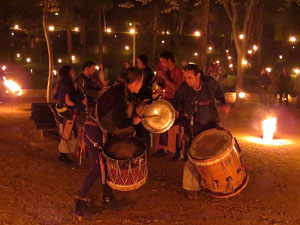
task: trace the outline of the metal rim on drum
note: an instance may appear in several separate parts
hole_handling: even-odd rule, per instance
[[[123,163],[127,162],[128,161],[133,161],[138,159],[143,156],[144,156],[147,161],[147,152],[145,149],[144,153],[137,157],[136,157],[129,159],[115,159],[106,155],[104,151],[102,151],[102,155],[107,159],[113,161],[117,161]]]
[[[175,121],[175,110],[171,104],[171,103],[163,99],[159,99],[151,104],[144,107],[141,118],[142,118],[142,124],[146,130],[150,132],[155,134],[159,134],[163,133],[167,131],[171,128]]]

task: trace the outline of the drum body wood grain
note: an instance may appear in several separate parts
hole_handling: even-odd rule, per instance
[[[190,148],[188,157],[195,165],[201,176],[201,185],[211,193],[214,197],[221,198],[225,198],[233,196],[241,192],[246,187],[249,178],[242,161],[239,147],[235,139],[234,139],[229,131],[222,129],[212,129],[203,132],[195,137]]]

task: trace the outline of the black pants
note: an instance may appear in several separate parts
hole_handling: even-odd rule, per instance
[[[80,189],[79,192],[80,197],[87,197],[88,194],[90,190],[97,180],[98,180],[99,184],[102,184],[103,192],[103,196],[106,197],[113,197],[112,190],[106,183],[104,184],[101,183],[101,179],[97,179],[101,177],[101,169],[99,159],[100,151],[99,149],[94,147],[89,141],[90,140],[85,139],[87,152],[90,163],[90,169],[84,180]],[[102,133],[98,127],[94,127],[86,124],[85,129],[87,133],[92,140],[102,140]],[[102,145],[102,142],[98,143]],[[107,175],[107,170],[106,173]]]

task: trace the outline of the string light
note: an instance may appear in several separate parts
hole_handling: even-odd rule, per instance
[[[108,27],[106,30],[107,33],[111,33],[112,31],[112,29]]]
[[[299,74],[300,73],[300,69],[298,68],[294,68],[293,71],[297,74]]]
[[[199,31],[195,31],[194,34],[196,37],[200,37],[201,33]]]
[[[246,66],[248,63],[248,61],[247,60],[243,60],[242,63],[242,65]]]
[[[290,42],[296,42],[296,37],[294,36],[290,36],[289,39]]]
[[[27,57],[29,58],[26,58],[27,63],[30,63],[31,62],[31,58]]]
[[[54,31],[55,29],[56,28],[52,25],[48,27],[49,31]]]
[[[131,28],[133,29],[130,29],[130,34],[133,34],[134,36],[135,32],[135,29]]]

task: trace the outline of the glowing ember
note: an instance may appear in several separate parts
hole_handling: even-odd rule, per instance
[[[273,135],[276,129],[276,126],[277,122],[276,118],[272,117],[270,118],[269,118],[263,121],[262,124],[263,134],[263,138],[264,142],[271,142],[273,139]]]
[[[3,76],[4,84],[14,95],[15,95],[19,96],[23,94],[23,91],[22,91],[20,86],[12,80],[8,80],[4,77]]]

